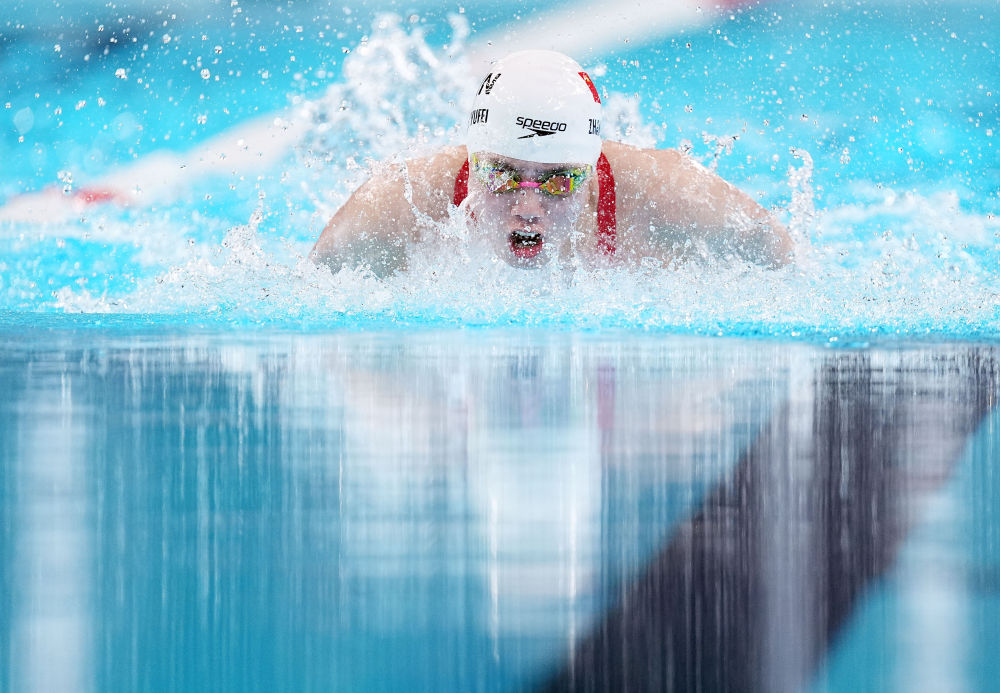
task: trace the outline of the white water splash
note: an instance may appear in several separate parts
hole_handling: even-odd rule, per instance
[[[451,17],[452,39],[443,52],[436,52],[428,46],[419,28],[407,28],[399,16],[386,14],[376,19],[372,34],[344,60],[343,81],[331,86],[322,98],[300,103],[299,120],[311,124],[295,151],[302,166],[292,174],[297,184],[308,191],[314,203],[329,215],[343,202],[345,194],[362,182],[372,163],[394,157],[426,154],[435,148],[461,139],[459,124],[464,122],[464,115],[474,79],[465,63],[465,44],[469,30],[463,17]],[[330,181],[341,181],[341,187],[330,186]]]

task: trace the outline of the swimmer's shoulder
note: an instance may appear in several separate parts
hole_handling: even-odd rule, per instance
[[[602,152],[607,158],[617,183],[629,186],[646,187],[651,181],[646,177],[651,174],[671,175],[683,167],[685,156],[677,149],[651,149],[638,147],[615,141],[607,140],[602,143]]]
[[[453,199],[456,177],[467,158],[467,150],[465,145],[443,148],[430,155],[406,160],[406,170],[412,185],[413,202],[416,207],[436,221],[445,218]]]
[[[650,209],[660,203],[664,196],[663,181],[672,177],[678,166],[677,157],[683,156],[675,150],[647,149],[615,141],[607,140],[602,143],[602,152],[608,160],[615,183],[616,203],[616,215],[622,242],[628,243],[632,227],[647,227]]]
[[[604,141],[602,149],[610,164],[616,185],[616,196],[619,202],[619,219],[633,212],[645,217],[649,211],[659,205],[676,200],[678,192],[689,186],[699,165],[677,149],[648,149],[613,141]]]
[[[606,140],[601,148],[608,160],[615,180],[616,208],[619,242],[623,257],[629,252],[644,256],[674,257],[673,245],[677,240],[676,231],[687,226],[685,215],[680,213],[685,206],[685,195],[689,195],[692,187],[698,188],[698,181],[694,171],[698,166],[692,159],[676,149],[649,149]]]

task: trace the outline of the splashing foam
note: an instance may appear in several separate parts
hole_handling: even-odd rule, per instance
[[[302,102],[298,120],[311,124],[296,151],[300,165],[293,182],[308,192],[318,208],[331,215],[351,191],[364,180],[371,163],[402,156],[418,156],[461,138],[459,123],[464,123],[465,103],[474,83],[463,58],[468,31],[468,24],[459,16],[452,17],[452,40],[440,55],[428,46],[419,27],[407,30],[398,16],[387,14],[376,19],[372,35],[346,57],[343,67],[343,81],[332,86],[320,100]],[[328,190],[330,180],[342,181],[348,184],[330,192],[313,193]]]
[[[651,259],[639,267],[592,270],[555,264],[538,271],[514,270],[493,256],[457,216],[440,225],[437,238],[412,251],[409,271],[381,280],[362,267],[332,273],[305,260],[312,242],[276,241],[278,236],[295,237],[294,230],[261,231],[269,210],[263,207],[246,224],[230,229],[222,243],[193,243],[167,271],[137,280],[134,291],[121,297],[93,296],[85,289],[61,289],[54,305],[72,312],[186,313],[240,325],[260,323],[330,326],[439,325],[526,325],[664,330],[692,333],[806,336],[907,334],[1000,335],[995,262],[1000,225],[995,218],[964,212],[956,194],[945,190],[926,197],[876,188],[856,190],[853,204],[818,211],[811,184],[812,158],[803,148],[792,152],[801,164],[787,171],[792,203],[782,213],[799,246],[797,263],[775,272],[728,259],[707,256],[667,267]],[[418,154],[460,139],[466,98],[475,84],[463,61],[468,28],[456,17],[451,44],[438,53],[420,35],[389,14],[379,18],[371,36],[344,61],[344,79],[318,100],[298,103],[301,117],[310,124],[282,181],[285,192],[304,194],[326,219],[367,175],[371,161]],[[656,130],[642,121],[637,102],[614,95],[607,103],[609,134],[643,147],[656,143]],[[715,157],[729,154],[737,144],[713,141]]]

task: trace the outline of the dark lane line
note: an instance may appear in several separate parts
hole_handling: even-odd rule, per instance
[[[622,589],[620,602],[608,612],[552,678],[539,687],[544,691],[755,691],[774,693],[800,690],[809,681],[866,590],[891,567],[905,535],[917,521],[921,503],[950,477],[969,439],[996,403],[998,387],[996,354],[990,348],[969,346],[882,353],[850,352],[831,355],[822,362],[805,397],[791,399],[761,433],[729,478],[710,494],[697,514],[678,528],[636,581]]]

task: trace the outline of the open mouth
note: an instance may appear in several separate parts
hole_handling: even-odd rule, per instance
[[[544,242],[542,234],[533,232],[526,230],[514,230],[509,237],[509,242],[511,250],[516,257],[523,259],[528,259],[533,258],[541,252]]]

